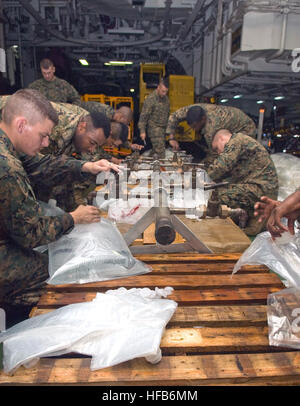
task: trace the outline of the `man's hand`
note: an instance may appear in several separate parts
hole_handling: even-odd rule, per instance
[[[260,202],[256,202],[254,206],[254,216],[259,216],[258,221],[259,222],[261,222],[269,218],[273,209],[279,205],[280,205],[280,202],[269,198],[267,196],[263,196],[259,199],[261,200]]]
[[[170,139],[169,142],[170,146],[174,149],[172,150],[178,151],[179,149],[179,143],[174,139]]]
[[[117,165],[120,165],[121,164],[123,160],[121,159],[115,158],[117,157],[112,157],[111,160],[111,162]]]
[[[115,170],[116,172],[120,172],[120,170],[119,165],[115,164],[104,159],[94,162],[89,162],[85,163],[82,167],[82,171],[85,172],[92,173],[90,174],[97,175],[99,172],[104,171]]]
[[[141,150],[145,147],[143,145],[135,144],[131,144],[131,148],[133,151],[137,150]]]
[[[271,214],[268,221],[267,226],[268,231],[271,233],[273,239],[280,236],[283,232],[288,231],[294,236],[294,223],[296,219],[300,216],[300,190],[298,190],[286,198],[283,202],[274,209]],[[288,219],[288,227],[284,226],[281,222],[281,218],[284,217]]]
[[[80,205],[76,210],[70,213],[70,214],[73,218],[74,222],[74,224],[85,224],[99,222],[101,219],[100,213],[99,209],[93,206],[88,206]]]
[[[289,232],[293,235],[295,234],[294,227],[295,220],[300,216],[300,209],[294,211],[289,213],[284,216],[281,214],[280,210],[280,206],[277,206],[272,212],[270,216],[267,224],[267,228],[269,232],[270,232],[273,239],[277,238],[275,237],[279,237],[285,232]],[[282,217],[286,217],[288,219],[288,223],[287,227],[283,225],[280,221]]]

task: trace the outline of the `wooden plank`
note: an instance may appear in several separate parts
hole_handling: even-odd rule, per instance
[[[262,305],[245,306],[239,305],[234,306],[181,306],[177,308],[172,318],[168,324],[168,327],[173,326],[193,326],[197,325],[206,326],[243,326],[250,325],[254,326],[265,325],[267,321],[267,311],[266,306]]]
[[[155,233],[155,224],[153,223],[147,228],[146,228],[143,234],[143,240],[144,244],[156,244]]]
[[[281,287],[247,287],[243,288],[236,288],[228,289],[220,288],[201,290],[175,290],[172,294],[168,296],[168,299],[174,300],[179,304],[187,305],[208,304],[212,305],[217,304],[266,304],[268,294],[276,292],[282,289]],[[82,290],[75,292],[63,292],[47,291],[40,299],[37,306],[41,308],[50,307],[59,307],[65,305],[93,300],[96,296],[96,292],[85,292]]]
[[[168,254],[139,254],[133,255],[138,259],[144,262],[149,263],[167,263],[165,262],[174,263],[172,262],[179,263],[189,263],[193,262],[197,263],[202,262],[220,262],[224,263],[229,262],[236,263],[242,254],[240,253],[234,253],[212,254],[188,253],[170,253]]]
[[[269,346],[268,335],[268,326],[261,326],[259,327],[226,327],[212,328],[208,327],[198,328],[172,328],[165,330],[160,346],[164,354],[180,352],[197,353],[205,353],[246,352],[254,352],[263,351],[267,352],[275,348]],[[280,350],[276,346],[275,349]]]
[[[167,328],[176,326],[185,327],[202,326],[219,327],[240,326],[238,327],[249,326],[257,326],[266,325],[267,321],[267,310],[265,305],[241,306],[187,306],[177,307],[176,311],[167,326]],[[32,317],[44,314],[54,310],[53,308],[39,308],[35,307],[32,310],[29,317]]]
[[[0,385],[7,385],[26,384],[33,385],[83,385],[87,384],[102,385],[202,385],[241,385],[260,384],[264,385],[289,384],[300,384],[300,352],[292,352],[259,354],[221,354],[178,356],[164,356],[159,364],[153,365],[141,358],[126,362],[116,366],[95,371],[90,371],[90,358],[62,359],[41,359],[36,366],[28,369],[21,367],[11,376],[0,372]]]
[[[210,275],[223,273],[227,274],[231,274],[233,270],[235,263],[218,263],[209,262],[205,263],[196,263],[184,264],[176,263],[166,264],[168,263],[163,264],[151,263],[152,273],[157,274],[164,274],[162,275],[171,274],[205,274],[209,273]],[[246,265],[241,268],[238,272],[238,274],[243,273],[269,273],[270,271],[266,266],[262,265]]]
[[[247,286],[251,287],[258,286],[279,286],[283,287],[282,283],[278,276],[274,274],[262,274],[258,276],[254,274],[237,274],[232,277],[231,275],[211,275],[208,277],[205,275],[162,275],[148,274],[99,282],[84,284],[84,288],[79,284],[49,285],[47,289],[50,291],[54,290],[67,292],[79,290],[92,291],[99,291],[99,289],[109,289],[118,288],[121,286],[127,288],[134,288],[145,287],[154,288],[156,287],[163,288],[167,286],[171,286],[175,289],[191,289],[198,288],[205,289],[215,287],[224,287]]]

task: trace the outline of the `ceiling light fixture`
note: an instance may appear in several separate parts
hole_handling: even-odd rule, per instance
[[[237,99],[238,99],[242,97],[243,96],[239,94],[237,95],[236,95],[232,98]]]
[[[274,100],[280,100],[284,99],[284,96],[278,96],[274,97]]]
[[[257,104],[261,104],[265,102],[263,100],[259,100],[258,99]]]
[[[80,65],[88,66],[89,64],[87,60],[82,58],[83,59],[79,59],[79,62],[82,64]]]
[[[108,61],[110,62],[106,62],[105,65],[113,65],[118,66],[133,65],[133,62],[127,61]]]
[[[225,98],[223,99],[221,99],[220,101],[221,103],[225,103],[229,100]]]

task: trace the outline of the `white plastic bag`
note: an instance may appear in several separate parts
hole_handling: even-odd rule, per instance
[[[256,265],[260,264],[268,266],[270,269],[281,277],[286,287],[293,287],[300,286],[300,235],[298,232],[294,237],[290,233],[286,233],[280,238],[276,239],[273,241],[269,232],[264,232],[259,234],[243,254],[235,265],[232,274],[236,273],[243,265]]]
[[[145,214],[149,211],[151,207],[149,199],[136,199],[132,199],[126,200],[119,199],[114,201],[109,204],[108,211],[108,217],[112,220],[118,223],[134,224]]]
[[[143,274],[151,271],[151,267],[134,258],[129,250],[123,237],[115,225],[106,219],[102,219],[99,223],[76,225],[71,233],[63,236],[58,240],[48,245],[49,249],[49,272],[50,278],[47,282],[50,284],[59,284],[82,283],[101,281],[131,276],[132,275]]]
[[[300,288],[290,288],[268,295],[267,306],[267,311],[269,331],[269,345],[278,346],[300,349]]]
[[[92,356],[91,366],[92,370],[108,367],[138,357],[145,357],[150,362],[158,362],[161,356],[160,347],[160,342],[165,327],[176,310],[177,304],[174,300],[162,299],[173,291],[170,287],[153,291],[149,289],[133,289],[127,290],[123,288],[102,293],[98,293],[95,299],[90,302],[68,305],[48,313],[23,321],[0,334],[0,342],[4,342],[3,349],[3,366],[6,373],[12,372],[21,365],[29,367],[35,364],[41,356],[56,356],[72,352]]]
[[[290,154],[282,153],[278,153],[274,154],[269,155],[272,159],[275,166],[278,177],[279,185],[278,198],[279,202],[285,200],[290,194],[294,193],[296,189],[300,186],[300,159],[297,157]]]

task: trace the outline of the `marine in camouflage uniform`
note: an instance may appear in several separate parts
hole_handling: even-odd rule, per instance
[[[152,145],[152,155],[157,154],[159,158],[165,158],[165,134],[169,116],[170,109],[170,105],[169,100],[167,96],[160,97],[155,89],[145,100],[143,106],[142,111],[139,118],[138,127],[141,134],[146,132],[151,141]]]
[[[57,103],[51,102],[52,106],[58,114],[59,120],[58,125],[55,126],[49,138],[49,147],[45,148],[41,151],[44,154],[51,154],[57,156],[64,154],[71,157],[88,161],[96,161],[102,159],[112,160],[110,155],[100,147],[97,148],[94,154],[86,154],[83,156],[77,152],[74,143],[74,138],[77,126],[81,119],[89,113],[78,106],[65,103]],[[72,211],[80,204],[86,203],[85,195],[89,192],[90,186],[93,187],[94,182],[87,180],[81,184],[67,184],[56,186],[51,190],[47,187],[40,185],[39,189],[35,191],[39,200],[48,201],[52,196],[57,202],[57,206],[68,212]],[[0,108],[3,108],[9,96],[2,96],[0,99]]]
[[[273,162],[265,148],[257,141],[243,133],[232,134],[230,139],[226,144],[224,150],[207,170],[207,172],[211,179],[216,182],[226,181],[231,183],[227,186],[216,189],[221,203],[231,208],[241,208],[247,211],[250,219],[253,218],[254,204],[264,195],[273,199],[277,199],[278,189],[278,176]],[[245,232],[251,234],[247,227]]]
[[[0,204],[1,215],[0,220],[0,261],[1,265],[0,280],[0,308],[11,304],[30,305],[36,303],[46,285],[45,281],[49,277],[48,270],[48,257],[32,249],[36,247],[52,242],[73,229],[74,223],[72,216],[67,213],[52,217],[43,216],[41,207],[37,200],[32,186],[39,188],[42,185],[52,187],[60,183],[77,181],[85,179],[87,175],[80,173],[83,162],[68,158],[64,155],[59,157],[47,156],[39,154],[34,157],[30,157],[17,152],[10,140],[3,130],[0,130],[0,185],[1,189]]]
[[[216,157],[216,155],[212,153],[211,146],[212,138],[217,131],[221,129],[226,129],[233,133],[237,133],[239,132],[247,135],[253,138],[256,138],[256,127],[254,121],[241,110],[237,108],[205,103],[201,103],[183,107],[182,107],[170,115],[168,122],[166,133],[169,134],[174,134],[179,123],[186,120],[188,111],[191,107],[198,106],[204,110],[206,117],[206,121],[204,126],[200,131],[200,136],[205,138],[208,150],[207,151],[208,155],[206,159],[207,163],[211,163]]]
[[[74,138],[78,124],[83,117],[90,113],[76,105],[73,105],[61,103],[51,103],[59,117],[59,122],[52,132],[49,139],[50,143],[47,151],[43,150],[40,152],[44,153],[47,152],[58,156],[63,154],[86,161],[96,161],[102,159],[106,159],[110,161],[112,157],[111,155],[98,146],[95,152],[91,154],[85,153],[85,154],[77,152],[74,143]],[[57,205],[67,211],[73,211],[78,205],[87,203],[86,196],[90,190],[94,190],[95,183],[88,180],[84,182],[65,185],[55,187],[52,192],[53,197],[57,200]]]
[[[84,101],[78,100],[80,101],[75,101],[74,104],[75,104],[89,112],[100,112],[104,114],[111,120],[113,120],[115,110],[109,105],[98,102],[90,101]]]
[[[80,102],[80,96],[76,90],[71,84],[66,81],[55,76],[52,81],[48,81],[43,78],[37,80],[29,84],[28,88],[37,90],[46,97],[49,101],[61,103],[73,103]]]

